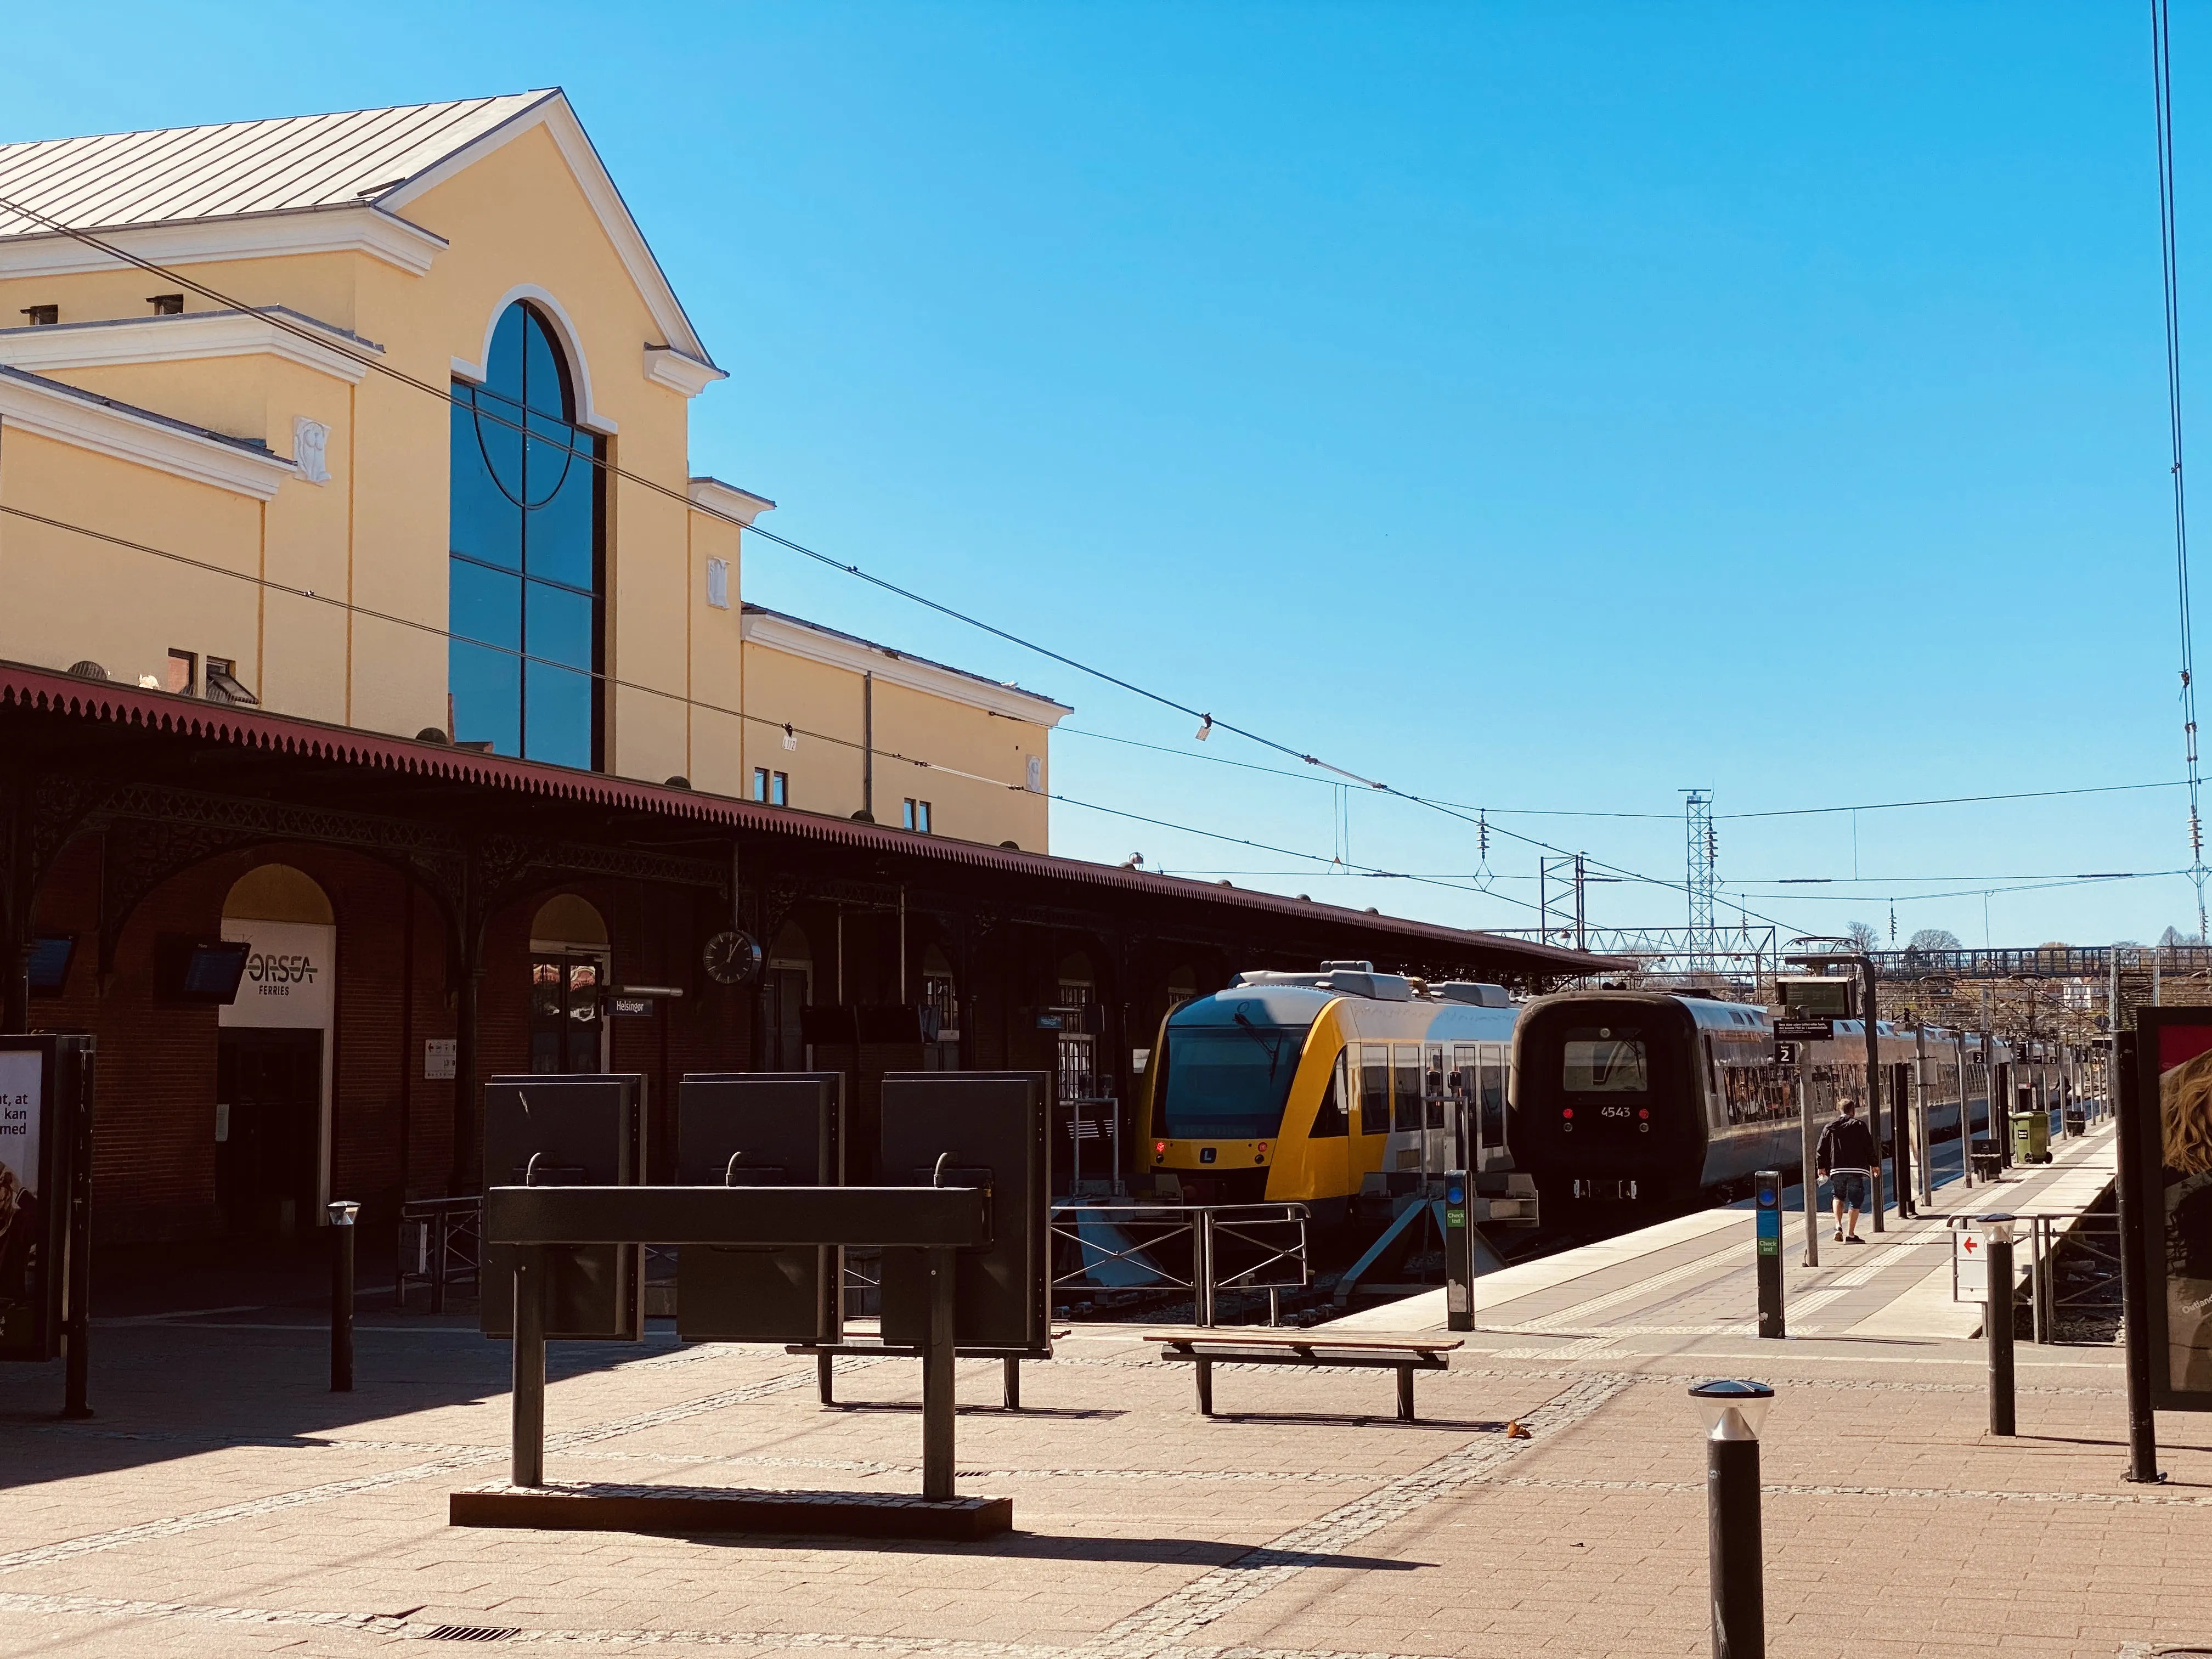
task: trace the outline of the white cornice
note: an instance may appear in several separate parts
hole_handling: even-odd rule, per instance
[[[711,364],[711,358],[564,95],[556,90],[489,132],[377,198],[380,208],[396,211],[527,131],[542,126],[553,139],[665,339],[687,356]]]
[[[100,230],[100,239],[155,263],[173,265],[341,252],[366,253],[416,276],[423,275],[447,243],[444,239],[375,207],[362,205]],[[115,258],[67,235],[57,234],[0,237],[0,277],[62,276],[115,270]]]
[[[748,610],[742,617],[741,636],[746,642],[858,673],[871,673],[878,679],[1036,726],[1052,727],[1073,710],[1038,695],[978,678],[847,636],[817,629],[788,618]]]
[[[273,498],[284,481],[298,475],[291,460],[242,448],[220,438],[167,422],[154,416],[61,387],[0,374],[0,428],[21,430],[264,501]]]
[[[668,346],[648,344],[644,347],[644,363],[646,376],[653,382],[674,389],[688,398],[696,396],[712,382],[726,378],[728,373]]]
[[[222,311],[128,319],[91,324],[0,330],[0,362],[40,374],[67,369],[270,355],[355,384],[368,372],[363,356],[382,356],[380,349],[363,341],[345,341],[337,336],[328,346],[301,337],[263,315],[249,312]]]
[[[694,477],[688,481],[688,496],[694,505],[734,520],[742,526],[750,526],[759,514],[774,510],[776,504],[772,501],[710,477]]]

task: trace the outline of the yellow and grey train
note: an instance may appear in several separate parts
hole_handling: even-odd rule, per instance
[[[1384,1210],[1397,1195],[1420,1191],[1449,1168],[1494,1170],[1508,1165],[1508,1076],[1516,1012],[1503,987],[1468,982],[1425,984],[1360,963],[1326,963],[1317,973],[1254,972],[1237,975],[1224,990],[1182,1004],[1164,1020],[1148,1067],[1138,1121],[1143,1150],[1139,1167],[1156,1195],[1190,1202],[1301,1201],[1323,1228],[1367,1206]]]

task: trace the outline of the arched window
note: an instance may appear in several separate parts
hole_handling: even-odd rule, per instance
[[[457,742],[487,744],[495,752],[587,769],[600,765],[603,704],[594,678],[603,665],[604,577],[602,438],[574,424],[575,402],[569,366],[544,318],[520,301],[507,308],[494,331],[483,385],[454,380],[451,447],[449,690],[453,736]]]

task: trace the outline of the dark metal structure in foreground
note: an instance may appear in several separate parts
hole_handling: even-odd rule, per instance
[[[514,1249],[513,1458],[509,1488],[453,1493],[448,1517],[453,1524],[610,1529],[805,1531],[854,1535],[966,1539],[989,1535],[1011,1527],[1010,1499],[958,1499],[954,1493],[955,1252],[988,1245],[992,1237],[989,1194],[978,1188],[632,1187],[492,1187],[485,1195],[484,1239]],[[549,1257],[560,1249],[646,1244],[787,1249],[860,1247],[906,1254],[916,1265],[926,1332],[923,1342],[923,1490],[921,1501],[857,1494],[720,1492],[641,1488],[548,1487],[544,1475],[544,1360]]]

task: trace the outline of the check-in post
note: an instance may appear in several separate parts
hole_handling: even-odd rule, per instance
[[[686,1074],[677,1089],[678,1182],[683,1185],[739,1187],[836,1187],[845,1184],[841,1073]],[[774,1249],[725,1245],[692,1245],[678,1252],[677,1329],[683,1340],[835,1343],[840,1333],[842,1255],[831,1247]]]
[[[488,1187],[631,1186],[642,1183],[645,1168],[644,1080],[635,1074],[495,1076],[485,1088],[483,1175]],[[643,1331],[643,1245],[593,1242],[548,1248],[543,1252],[544,1337],[561,1340],[641,1340]],[[483,1251],[480,1327],[487,1336],[503,1339],[514,1335],[514,1306],[495,1288],[512,1282],[520,1260],[512,1247],[487,1241]]]

